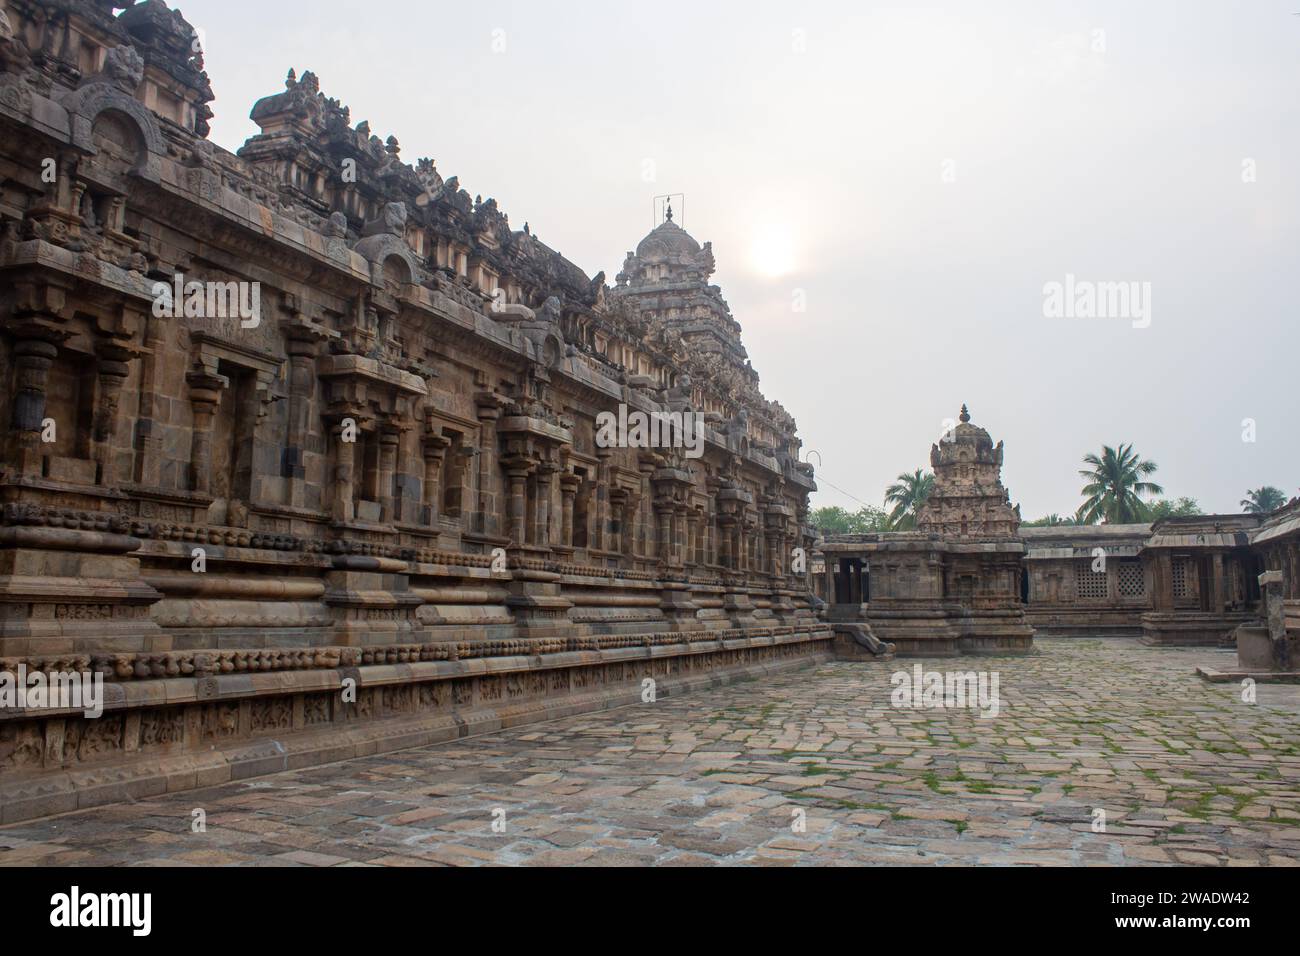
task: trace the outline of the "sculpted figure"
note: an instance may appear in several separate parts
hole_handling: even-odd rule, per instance
[[[561,301],[555,296],[549,296],[545,301],[537,312],[538,318],[546,322],[558,324],[561,318],[562,312]]]
[[[383,220],[388,232],[395,235],[403,235],[407,219],[407,212],[404,202],[390,202],[384,207]]]
[[[347,220],[345,214],[340,211],[335,211],[330,216],[325,227],[325,235],[330,238],[345,238],[347,229]]]
[[[129,45],[120,45],[109,50],[106,56],[102,73],[108,81],[125,92],[133,95],[143,79],[144,61],[135,48]]]

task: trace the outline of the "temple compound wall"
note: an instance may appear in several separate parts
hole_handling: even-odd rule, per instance
[[[1242,627],[1262,628],[1265,615],[1260,576],[1273,572],[1285,630],[1293,639],[1300,636],[1300,499],[1268,515],[1207,515],[1164,519],[1154,524],[1020,527],[1023,556],[1016,558],[1024,620],[1038,635],[1060,637],[1135,637],[1150,645],[1232,645]],[[897,606],[901,594],[916,605],[911,618],[919,624],[922,610],[938,622],[947,618],[943,606],[953,590],[946,572],[951,547],[942,537],[932,538],[926,550],[917,536],[884,535],[832,535],[819,542],[811,567],[818,577],[816,594],[828,603],[831,619],[873,619],[882,613],[881,605]]]
[[[813,615],[800,552],[813,542],[806,520],[813,470],[800,462],[794,419],[763,396],[713,272],[714,256],[668,217],[630,253],[613,287],[581,270],[423,158],[412,167],[305,72],[251,108],[260,131],[234,155],[206,140],[212,93],[190,25],[156,0],[113,14],[111,3],[4,1],[0,27],[0,416],[8,425],[0,468],[0,674],[92,672],[106,679],[103,716],[72,710],[0,711],[0,817],[4,822],[627,703],[829,657],[832,632]],[[621,410],[700,421],[698,448],[602,443],[597,416]]]
[[[1026,546],[1025,565],[1025,615],[1037,632],[1045,636],[1091,637],[1104,636],[1141,636],[1143,614],[1150,610],[1152,589],[1149,570],[1139,556],[1151,533],[1149,524],[1024,527],[1020,531]]]
[[[1258,622],[1263,616],[1259,578],[1268,569],[1281,574],[1282,595],[1292,628],[1300,628],[1296,548],[1300,535],[1299,500],[1269,515],[1207,515],[1164,519],[1153,525],[1110,525],[1024,529],[1029,573],[1026,616],[1041,632],[1061,636],[1136,636],[1151,645],[1228,644],[1239,626]]]
[[[1254,515],[1214,515],[1165,520],[1156,524],[1141,553],[1151,588],[1151,608],[1142,615],[1143,642],[1151,644],[1224,644],[1233,642],[1235,629],[1256,619],[1261,613],[1258,577],[1263,569],[1262,556],[1251,545],[1252,533],[1261,527],[1261,517]]]

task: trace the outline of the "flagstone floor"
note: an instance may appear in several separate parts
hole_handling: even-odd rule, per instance
[[[1193,674],[1198,663],[1225,667],[1234,655],[1214,649],[1152,649],[1131,640],[1040,640],[1034,657],[921,661],[927,670],[996,670],[1001,704],[996,717],[980,717],[978,710],[901,709],[891,706],[891,673],[912,670],[915,661],[824,664],[770,679],[474,738],[0,828],[0,864],[481,865],[1225,864],[1300,865],[1300,686],[1260,685],[1256,704],[1243,703],[1239,685],[1207,684]],[[206,831],[193,832],[194,810],[204,811]]]

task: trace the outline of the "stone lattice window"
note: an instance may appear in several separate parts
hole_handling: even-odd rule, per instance
[[[1120,595],[1127,597],[1139,597],[1145,594],[1145,584],[1143,571],[1140,560],[1121,561],[1118,566],[1118,582]]]
[[[1186,598],[1190,595],[1189,583],[1190,575],[1188,571],[1189,560],[1185,558],[1173,560],[1172,567],[1172,589],[1174,598]]]
[[[1105,571],[1097,572],[1092,570],[1092,564],[1091,560],[1080,563],[1076,573],[1076,580],[1078,596],[1082,599],[1104,599],[1108,596],[1107,577]]]

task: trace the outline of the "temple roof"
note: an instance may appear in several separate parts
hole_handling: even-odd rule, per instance
[[[956,426],[931,448],[931,465],[934,471],[933,488],[927,500],[916,512],[916,529],[923,532],[937,532],[949,537],[973,535],[979,537],[1014,535],[1020,524],[1019,510],[1011,506],[1008,493],[1002,483],[1003,445],[999,441],[995,447],[987,430],[971,423],[968,408],[963,404]]]
[[[700,253],[701,245],[687,232],[669,218],[649,233],[637,246],[636,257],[654,262],[681,257],[692,258]]]
[[[963,404],[957,425],[938,443],[932,447],[931,464],[937,471],[947,465],[963,461],[976,461],[1001,465],[1000,445],[996,448],[987,430],[971,423],[967,406]]]

